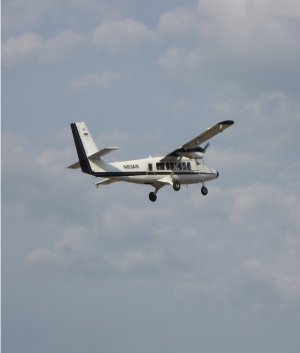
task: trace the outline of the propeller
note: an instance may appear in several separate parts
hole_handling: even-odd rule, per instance
[[[201,164],[204,164],[204,155],[206,151],[206,150],[210,145],[210,144],[208,141],[202,149],[203,155],[203,156],[201,160]]]
[[[205,146],[203,148],[204,154],[206,151],[206,150],[210,145],[210,144],[208,141]]]

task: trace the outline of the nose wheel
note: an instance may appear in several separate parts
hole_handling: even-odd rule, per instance
[[[206,196],[208,194],[208,190],[206,186],[204,184],[201,189],[201,191],[202,195]]]

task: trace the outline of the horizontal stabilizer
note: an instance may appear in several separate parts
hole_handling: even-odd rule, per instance
[[[104,148],[92,154],[87,156],[90,159],[96,159],[100,158],[109,153],[113,151],[118,149],[118,147],[106,147],[108,148]]]
[[[67,167],[67,168],[72,169],[76,169],[80,168],[80,162],[79,161],[75,163]]]
[[[106,147],[108,148],[104,148],[92,154],[87,156],[87,158],[91,160],[96,159],[98,159],[111,152],[119,148],[117,147]],[[80,168],[80,163],[79,161],[75,163],[74,163],[71,165],[66,168],[72,169],[76,169]]]
[[[101,185],[107,185],[111,184],[115,182],[116,182],[118,181],[110,178],[106,178],[106,179],[96,182],[95,184],[97,188]]]

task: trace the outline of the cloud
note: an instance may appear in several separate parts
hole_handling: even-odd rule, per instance
[[[234,221],[244,223],[246,220],[250,223],[258,222],[261,227],[267,224],[272,230],[274,221],[276,218],[276,228],[280,225],[281,229],[285,229],[288,224],[293,224],[298,228],[300,225],[297,215],[300,210],[299,198],[295,195],[291,194],[286,195],[284,190],[280,190],[273,185],[257,184],[241,187],[235,190],[236,193],[234,202],[232,206],[232,218]],[[280,224],[279,222],[284,222]]]
[[[34,33],[27,33],[11,37],[7,39],[3,42],[3,62],[5,67],[10,67],[27,62],[36,62],[43,65],[54,64],[62,61],[69,57],[85,45],[105,50],[111,53],[126,52],[130,52],[153,41],[155,35],[144,24],[130,19],[114,20],[103,23],[95,28],[90,36],[86,34],[81,34],[70,30],[66,30],[59,32],[52,38],[46,38]],[[94,80],[90,76],[88,80]]]
[[[4,328],[3,343],[6,352],[99,351],[99,337],[106,352],[125,350],[138,351],[209,351],[267,351],[292,353],[299,344],[300,252],[299,137],[299,3],[295,1],[214,1],[184,2],[169,0],[152,5],[136,1],[70,1],[6,1],[11,10],[11,37],[7,38],[7,26],[3,42],[3,64],[11,70],[5,70],[3,109],[2,218]],[[86,119],[99,147],[117,144],[121,148],[107,160],[129,159],[155,152],[169,152],[215,122],[227,119],[236,120],[235,125],[213,139],[205,157],[207,165],[219,170],[220,178],[207,184],[208,197],[201,196],[201,185],[192,185],[175,193],[170,186],[160,189],[156,204],[148,201],[149,186],[118,183],[96,190],[93,177],[65,167],[78,159],[69,126],[70,119]],[[63,95],[66,85],[75,94]],[[33,6],[49,6],[50,12]]]
[[[117,185],[98,191],[89,188],[83,193],[77,193],[76,202],[82,205],[88,203],[93,206],[87,211],[86,218],[81,211],[79,224],[66,226],[59,222],[61,229],[52,241],[52,245],[34,248],[25,258],[25,264],[38,271],[47,271],[100,279],[109,278],[124,278],[140,282],[160,283],[166,279],[171,280],[179,295],[186,293],[198,293],[208,299],[212,297],[223,302],[240,299],[240,295],[246,291],[245,300],[251,306],[287,305],[297,302],[299,294],[299,282],[298,269],[300,264],[297,236],[300,226],[298,219],[300,208],[299,197],[286,190],[281,190],[274,184],[255,183],[243,186],[225,187],[209,185],[209,195],[205,199],[195,185],[190,191],[186,190],[176,193],[167,188],[160,191],[159,200],[154,209],[148,201],[140,198],[145,197],[146,191],[141,193],[139,188],[122,185]],[[45,199],[51,204],[51,193],[57,194],[52,186],[57,176],[47,169],[53,169],[55,154],[40,151],[41,156],[35,160],[43,167],[44,173],[40,177],[48,179],[48,191],[40,189],[37,194],[46,192]],[[64,202],[60,202],[55,212],[60,213],[66,207],[71,215],[72,188],[82,189],[82,186],[73,184],[70,179],[71,185],[64,192]],[[25,203],[28,196],[18,189],[19,195]],[[23,174],[22,179],[25,184],[31,179]],[[124,196],[130,193],[131,205],[128,209],[128,198]],[[268,291],[270,301],[265,300],[264,291]],[[230,157],[236,158],[239,165],[239,154]],[[41,181],[34,181],[34,185],[42,185]],[[68,223],[75,221],[70,218]],[[36,206],[32,203],[33,211]]]
[[[105,207],[100,217],[101,225],[101,230],[97,222],[89,222],[89,224],[81,224],[65,226],[61,223],[61,230],[52,247],[37,248],[25,257],[24,261],[25,265],[38,271],[42,271],[63,272],[73,276],[86,276],[99,279],[118,277],[127,277],[133,279],[148,280],[159,273],[162,269],[166,260],[166,255],[163,249],[142,246],[144,241],[135,243],[130,238],[137,240],[139,236],[143,238],[143,234],[139,234],[143,221],[147,215],[143,210],[138,217],[135,211],[127,211],[122,208],[117,208],[110,210]],[[131,223],[132,235],[126,235],[124,240],[116,234],[121,232],[124,222]],[[147,278],[144,277],[146,272]],[[130,244],[126,244],[129,240]],[[155,218],[156,212],[153,215]]]
[[[36,249],[26,257],[25,261],[26,265],[37,266],[40,268],[70,268],[72,271],[72,267],[80,265],[84,266],[84,261],[93,256],[93,250],[89,245],[89,241],[86,229],[80,225],[72,225],[65,230],[61,238],[55,241],[53,250],[45,249]]]
[[[158,24],[158,29],[161,34],[167,36],[165,35],[175,36],[180,39],[183,39],[192,32],[197,29],[196,23],[197,25],[197,12],[189,7],[182,7],[177,9],[164,13],[160,16]]]
[[[10,34],[31,31],[42,31],[45,26],[59,28],[63,28],[71,26],[74,28],[83,27],[83,22],[87,21],[89,24],[95,21],[99,21],[99,17],[103,16],[107,17],[109,12],[114,12],[114,4],[93,0],[53,0],[50,2],[46,0],[28,0],[25,2],[22,0],[14,0],[10,1],[4,1],[2,5],[2,26],[3,33]]]
[[[83,76],[74,80],[70,83],[68,91],[71,92],[79,92],[93,89],[108,90],[112,89],[115,86],[122,80],[122,76],[119,72],[115,71],[103,70],[105,71],[92,73]]]
[[[230,132],[232,142],[238,143],[235,134],[242,135],[240,144],[229,151],[211,146],[205,161],[219,169],[221,176],[217,183],[208,184],[209,192],[208,197],[201,196],[200,189],[196,184],[177,193],[166,187],[159,192],[158,202],[153,206],[147,199],[148,188],[118,184],[96,191],[93,187],[93,181],[81,173],[66,171],[65,166],[71,163],[76,153],[72,144],[71,134],[65,129],[47,137],[42,148],[37,148],[35,140],[14,134],[4,134],[5,159],[3,165],[5,173],[5,196],[10,198],[9,208],[19,222],[5,218],[5,222],[33,234],[39,229],[43,229],[46,237],[51,240],[44,244],[33,242],[23,258],[28,268],[39,271],[94,278],[100,281],[106,278],[124,278],[139,282],[150,281],[158,284],[168,278],[180,296],[187,292],[226,302],[241,297],[241,293],[247,292],[247,305],[266,305],[262,287],[273,297],[275,306],[297,302],[299,287],[297,272],[299,260],[296,250],[289,258],[293,247],[298,248],[297,237],[300,227],[298,216],[300,209],[299,194],[290,183],[291,176],[281,173],[280,178],[273,177],[278,171],[277,156],[273,153],[256,156],[257,150],[248,151],[248,144],[252,145],[252,135],[258,141],[260,114],[277,118],[277,113],[284,114],[289,107],[283,95],[273,94],[251,101],[251,112],[259,112],[251,124],[244,126],[240,123],[217,138],[226,142]],[[294,117],[285,121],[287,131],[293,134]],[[276,124],[268,138],[273,138],[277,130],[281,131],[283,126]],[[116,132],[126,141],[133,140],[127,133]],[[266,132],[262,129],[262,143],[269,144]],[[276,151],[280,142],[279,137],[270,150]],[[265,180],[261,177],[270,170],[272,177]],[[102,132],[100,140],[112,139]],[[256,175],[251,171],[255,165]],[[268,120],[262,125],[268,127]],[[87,204],[91,207],[79,206]],[[226,183],[226,178],[232,181]]]
[[[285,302],[297,300],[300,292],[300,278],[299,274],[300,266],[300,256],[299,258],[300,245],[299,240],[296,234],[286,234],[288,235],[284,238],[282,250],[271,259],[265,259],[263,258],[259,259],[255,258],[245,261],[245,267],[254,278],[264,281],[267,280],[271,280],[279,291],[280,295],[285,299]]]
[[[144,46],[150,42],[154,39],[154,35],[143,23],[127,18],[129,19],[118,20],[114,20],[106,22],[100,25],[93,31],[92,36],[92,43],[94,47],[107,50],[113,53],[124,52],[129,52],[136,49],[137,47]]]
[[[166,187],[160,191],[158,201],[154,209],[147,199],[147,190],[142,191],[136,186],[118,184],[95,191],[88,178],[80,173],[74,173],[67,177],[65,167],[72,159],[70,154],[75,154],[73,146],[59,147],[66,138],[65,129],[48,138],[53,148],[36,149],[35,141],[16,135],[4,134],[5,157],[3,164],[5,175],[5,197],[11,195],[11,205],[18,201],[18,209],[27,211],[16,213],[21,227],[38,213],[37,227],[51,232],[53,239],[47,246],[34,246],[25,258],[25,263],[39,270],[53,270],[73,274],[84,268],[84,275],[100,278],[107,276],[123,276],[138,279],[156,276],[158,282],[166,277],[170,277],[179,290],[199,291],[209,296],[213,294],[218,295],[231,286],[228,296],[236,295],[240,288],[239,281],[241,277],[256,275],[255,268],[251,269],[252,258],[265,269],[262,281],[270,281],[286,300],[295,301],[298,282],[294,265],[298,268],[298,254],[294,251],[291,263],[287,261],[288,255],[295,244],[297,234],[300,227],[298,216],[300,209],[299,195],[288,187],[280,190],[277,178],[272,178],[272,183],[264,183],[259,177],[254,184],[251,178],[242,185],[235,178],[228,188],[222,179],[230,176],[243,163],[243,152],[233,150],[230,154],[222,153],[217,160],[218,152],[209,156],[220,169],[221,178],[218,185],[210,184],[208,197],[204,198],[196,185],[176,193]],[[256,163],[250,153],[242,167],[246,175]],[[92,204],[86,211],[72,204],[74,189],[83,191],[76,193],[76,205]],[[222,278],[218,278],[219,265],[225,261],[229,253],[232,259],[222,270]],[[52,234],[48,219],[56,219],[56,234]],[[291,283],[291,290],[281,291],[286,280]],[[14,193],[7,194],[10,189],[7,185],[8,180],[14,187]],[[210,267],[213,258],[219,258],[218,265]],[[206,275],[202,271],[204,263],[210,273]],[[52,208],[43,217],[43,208]],[[288,178],[279,182],[289,186]],[[80,222],[72,225],[77,218],[80,211]],[[235,253],[235,242],[241,251]],[[130,208],[128,208],[128,193],[130,193]],[[18,172],[20,168],[24,171],[20,177]],[[247,273],[240,269],[241,263]],[[61,214],[67,221],[62,221]],[[53,144],[58,145],[56,150]]]
[[[42,0],[29,0],[25,3],[21,0],[15,0],[13,1],[7,1],[3,2],[2,7],[2,11],[3,31],[9,32],[18,31],[26,31],[26,28],[34,26],[40,23],[43,18],[49,14],[50,9],[53,8],[53,2],[49,3],[48,1]]]
[[[199,80],[199,70],[203,75],[220,83],[226,79],[250,87],[267,89],[276,85],[285,89],[291,89],[299,86],[293,78],[298,69],[297,63],[300,58],[300,46],[295,42],[297,35],[297,30],[294,25],[300,11],[299,6],[292,0],[285,3],[285,10],[275,1],[267,0],[260,2],[234,1],[228,0],[222,1],[199,1],[197,6],[187,6],[167,12],[161,15],[158,27],[161,37],[185,51],[185,57],[192,55],[198,59],[198,65],[194,65],[195,81]],[[166,56],[170,48],[162,55]]]
[[[38,35],[31,33],[27,33],[18,37],[14,37],[10,38],[3,43],[2,48],[2,53],[3,57],[2,58],[4,66],[13,66],[24,61],[31,60],[36,58],[40,55],[43,46],[43,42],[42,38]]]
[[[199,69],[201,66],[201,56],[199,52],[189,51],[175,47],[169,49],[158,58],[158,64],[172,76],[175,77],[177,76],[182,78],[187,75],[194,74],[195,70]]]
[[[55,37],[48,39],[43,38],[40,36],[33,33],[28,33],[21,35],[18,37],[12,37],[6,40],[3,44],[3,64],[7,67],[11,67],[24,62],[33,62],[43,64],[51,64],[63,61],[77,50],[81,46],[83,45],[85,41],[83,36],[68,30],[66,30],[57,34]]]
[[[78,33],[68,30],[66,30],[59,33],[54,37],[50,39],[45,40],[43,47],[43,51],[40,54],[39,61],[43,64],[50,64],[62,61],[69,57],[85,44],[86,40],[84,36]]]

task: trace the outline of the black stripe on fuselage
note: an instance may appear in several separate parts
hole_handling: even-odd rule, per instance
[[[143,172],[139,171],[141,172],[92,172],[92,176],[93,175],[97,177],[119,177],[138,176],[160,176],[171,175],[171,173],[169,172]],[[216,175],[212,173],[187,172],[175,172],[174,175],[180,175],[178,176],[189,175]]]
[[[81,138],[79,134],[78,129],[75,123],[72,123],[70,124],[74,140],[78,156],[82,172],[89,174],[93,174],[93,172],[90,166]]]

